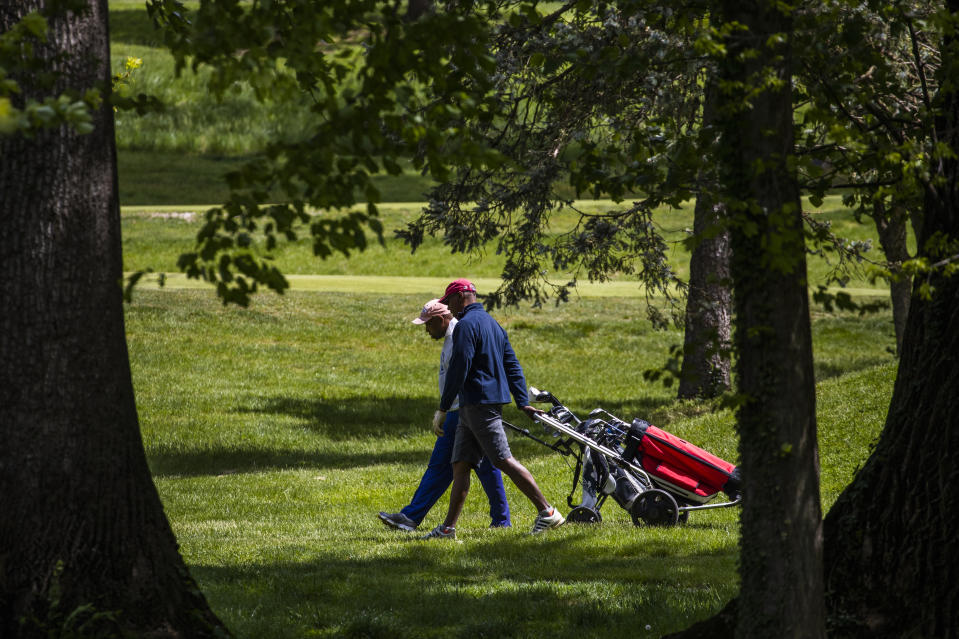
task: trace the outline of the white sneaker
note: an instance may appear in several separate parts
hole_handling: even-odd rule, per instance
[[[531,534],[538,534],[550,529],[561,526],[566,520],[554,506],[550,508],[540,512],[536,518]]]

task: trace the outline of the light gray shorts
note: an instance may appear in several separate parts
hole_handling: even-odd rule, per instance
[[[498,461],[510,458],[512,456],[502,422],[502,406],[494,404],[460,406],[460,423],[455,437],[451,462],[466,461],[475,467],[485,454],[494,464]]]

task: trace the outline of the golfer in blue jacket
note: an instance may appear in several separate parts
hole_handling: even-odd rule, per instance
[[[476,301],[476,289],[468,280],[460,279],[450,282],[441,300],[459,320],[453,332],[453,346],[439,408],[434,415],[434,430],[441,429],[447,413],[458,397],[460,406],[460,420],[453,446],[453,481],[446,520],[422,539],[455,538],[455,527],[470,488],[470,472],[485,454],[496,468],[503,472],[533,504],[538,512],[531,532],[536,534],[561,525],[565,520],[560,512],[548,503],[530,472],[512,456],[502,422],[502,406],[514,399],[517,406],[531,417],[543,411],[529,405],[524,374],[504,330],[485,310],[482,304]]]

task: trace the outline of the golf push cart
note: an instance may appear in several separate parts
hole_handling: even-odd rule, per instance
[[[550,443],[533,435],[529,431],[504,421],[507,427],[565,456],[572,456],[576,461],[572,488],[567,500],[570,510],[567,521],[586,523],[601,523],[600,510],[609,496],[630,514],[635,525],[668,526],[686,522],[691,511],[731,507],[741,504],[741,475],[735,466],[637,417],[630,425],[598,407],[582,421],[550,393],[530,387],[530,401],[551,403],[548,413],[534,417],[548,429],[554,431],[555,442]],[[582,484],[582,501],[575,505],[573,497],[581,480]],[[709,504],[721,492],[725,494],[725,501]]]

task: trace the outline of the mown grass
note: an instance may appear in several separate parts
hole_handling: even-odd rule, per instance
[[[282,242],[272,254],[278,267],[288,275],[388,276],[449,278],[450,274],[479,279],[500,278],[506,258],[497,252],[495,240],[478,255],[451,254],[442,239],[428,237],[414,254],[394,233],[418,215],[423,205],[414,202],[381,205],[380,215],[385,231],[382,246],[370,232],[366,250],[352,252],[348,259],[339,254],[327,259],[319,259],[313,255],[311,240],[306,232],[296,242]],[[177,273],[177,256],[193,249],[196,234],[201,225],[205,207],[188,204],[181,206],[124,207],[123,230],[125,244],[124,267],[125,271],[152,270],[158,272]],[[655,219],[659,229],[669,243],[671,263],[678,277],[685,281],[688,277],[689,254],[683,242],[692,227],[692,207],[690,203],[679,210],[664,210]],[[880,261],[874,227],[856,222],[837,197],[829,197],[821,208],[812,213],[817,219],[831,222],[836,234],[851,240],[872,240],[874,248],[867,256]],[[855,294],[886,296],[887,286],[882,280],[871,281],[867,262],[853,266],[845,286]],[[808,255],[810,287],[828,283],[828,276],[839,260],[834,252]],[[577,215],[568,208],[555,212],[551,220],[551,228],[557,232],[572,225]],[[563,283],[574,277],[584,284],[588,279],[581,273],[551,272],[551,280]],[[612,202],[578,202],[580,210],[601,210]],[[613,274],[614,280],[621,282],[636,281],[636,275]]]
[[[603,510],[604,522],[596,527],[568,526],[537,539],[525,535],[534,515],[526,501],[506,482],[516,528],[490,531],[481,490],[472,493],[460,525],[460,543],[423,544],[382,527],[374,513],[404,506],[419,479],[433,441],[426,425],[435,406],[435,362],[439,346],[408,321],[422,304],[421,296],[295,292],[282,297],[260,296],[248,310],[222,307],[207,291],[142,290],[127,310],[127,327],[143,436],[152,470],[186,560],[217,613],[239,637],[340,637],[541,636],[545,629],[562,638],[597,632],[610,637],[658,636],[716,611],[737,589],[738,513],[728,509],[693,515],[688,526],[663,530],[635,528],[626,513],[610,502]],[[530,383],[552,390],[578,412],[601,406],[625,418],[640,415],[728,459],[736,460],[736,439],[732,416],[710,404],[674,401],[672,390],[644,381],[642,371],[660,363],[680,337],[679,331],[656,332],[643,319],[638,298],[584,298],[565,306],[497,312],[523,363]],[[823,472],[823,501],[828,506],[851,477],[881,425],[894,372],[886,316],[863,321],[850,315],[816,315],[815,324]],[[563,506],[573,474],[563,458],[528,440],[513,438],[514,453],[531,468],[551,500]],[[439,522],[446,501],[442,499],[423,527]],[[506,418],[529,424],[512,406]]]

